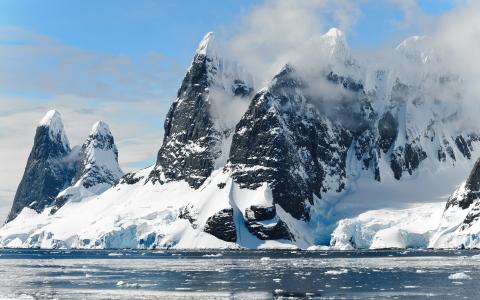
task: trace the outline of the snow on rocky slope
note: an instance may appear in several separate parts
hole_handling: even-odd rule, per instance
[[[52,214],[62,207],[68,201],[78,201],[84,198],[100,194],[117,183],[124,174],[118,163],[118,151],[108,125],[104,121],[99,121],[93,125],[91,132],[79,151],[79,157],[76,166],[76,174],[73,180],[74,184],[58,194],[53,204]]]
[[[445,74],[432,74],[427,67],[414,80],[391,68],[366,66],[353,58],[340,31],[332,28],[324,37],[318,58],[329,62],[306,74],[303,67],[286,64],[267,86],[255,91],[252,77],[236,63],[223,56],[212,33],[207,34],[200,44],[165,121],[165,135],[155,166],[125,175],[117,182],[122,173],[118,167],[116,147],[106,124],[98,123],[81,149],[74,173],[38,207],[29,206],[23,196],[16,198],[14,214],[0,231],[0,245],[11,247],[80,248],[218,248],[307,247],[317,244],[330,244],[336,249],[400,247],[426,247],[434,235],[443,210],[443,200],[466,175],[478,150],[478,130],[462,125],[462,108],[459,99],[451,99],[441,92],[456,88],[458,78]],[[420,37],[403,42],[396,50],[397,57],[425,66],[435,63],[431,49],[422,50]],[[47,141],[55,146],[62,141],[62,134]],[[57,157],[63,157],[73,151],[66,147]],[[21,187],[29,185],[22,180]]]
[[[480,248],[480,203],[479,199],[480,193],[480,158],[476,162],[466,181],[461,184],[449,198],[448,200],[439,225],[435,233],[430,242],[430,247],[439,248]]]

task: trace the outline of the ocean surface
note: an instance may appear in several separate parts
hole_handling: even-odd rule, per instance
[[[191,251],[85,250],[35,250],[5,249],[0,251],[0,299],[338,299],[370,299],[374,298],[409,299],[480,299],[480,251],[358,251],[354,252],[322,251],[261,250],[227,251]]]

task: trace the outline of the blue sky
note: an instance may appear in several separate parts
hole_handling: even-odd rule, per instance
[[[0,1],[0,26],[18,26],[29,30],[47,35],[69,45],[74,45],[88,50],[126,53],[132,55],[137,55],[149,52],[159,52],[165,55],[173,57],[183,64],[188,64],[199,41],[207,31],[221,30],[239,18],[242,13],[246,13],[252,5],[261,3],[257,0],[244,0],[240,1],[224,0],[194,1],[137,1],[113,0],[95,1],[91,0],[81,1],[68,1],[54,0],[38,1],[21,0],[17,1]]]
[[[349,44],[353,47],[379,47],[386,43],[397,43],[409,35],[422,33],[422,28],[413,22],[407,28],[403,28],[396,26],[396,22],[400,22],[406,19],[405,13],[399,6],[387,1],[368,1],[362,7],[362,15],[355,27],[353,33],[348,36],[349,40]],[[422,0],[417,2],[420,9],[427,15],[434,17],[440,15],[453,9],[459,1],[445,0]],[[408,0],[404,3],[410,2]]]
[[[254,10],[266,4],[264,0],[192,0],[188,1],[144,0],[133,1],[121,0],[88,0],[76,1],[54,0],[0,0],[0,217],[9,207],[29,152],[37,122],[48,109],[55,108],[61,111],[72,146],[81,143],[88,134],[91,124],[101,118],[109,123],[119,148],[121,166],[126,170],[141,168],[153,163],[162,140],[164,118],[200,40],[208,31],[214,31],[221,40],[227,41],[244,30],[245,22]],[[434,21],[436,17],[452,10],[464,0],[336,0],[292,0],[292,3],[307,2],[326,2],[337,5],[348,14],[341,25],[337,16],[326,10],[319,12],[318,18],[322,19],[323,31],[332,26],[346,26],[348,42],[352,48],[374,48],[394,45],[410,35],[423,33],[426,22]]]
[[[213,31],[227,34],[235,29],[235,23],[254,6],[261,4],[262,0],[226,0],[182,1],[148,0],[144,1],[108,0],[96,1],[92,0],[76,1],[48,0],[42,1],[28,0],[2,1],[0,3],[0,26],[16,26],[49,36],[66,44],[92,50],[122,53],[137,55],[149,52],[158,52],[171,57],[184,65],[189,63],[192,53],[202,36],[209,31]],[[392,21],[405,19],[403,13],[399,6],[387,1],[363,1],[362,14],[349,38],[350,46],[370,47],[378,46],[393,37],[398,38],[398,30]],[[417,3],[428,15],[438,15],[452,9],[458,1],[450,0],[422,0]]]

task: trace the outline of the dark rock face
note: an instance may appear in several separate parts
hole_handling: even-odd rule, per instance
[[[170,108],[165,121],[165,131],[163,145],[158,153],[157,164],[162,170],[167,181],[186,179],[190,186],[198,188],[213,170],[216,153],[215,149],[216,143],[220,138],[220,133],[215,130],[209,111],[208,90],[207,56],[203,55],[196,55],[193,64],[184,79],[176,100]]]
[[[269,207],[257,206],[253,205],[248,208],[247,208],[245,212],[245,216],[248,221],[264,221],[272,219],[276,216],[276,210],[274,206]]]
[[[269,207],[255,206],[251,206],[245,210],[245,223],[249,231],[257,237],[262,240],[268,240],[285,239],[292,240],[293,238],[290,233],[286,224],[281,220],[276,217],[276,211],[274,206]]]
[[[398,123],[396,119],[395,119],[390,111],[387,111],[383,116],[378,122],[379,140],[379,146],[381,150],[385,153],[391,148],[397,136],[398,130]]]
[[[197,221],[191,205],[187,205],[181,209],[180,210],[178,217],[181,219],[183,219],[188,220],[194,229],[198,228]]]
[[[216,213],[208,219],[205,226],[203,230],[208,233],[222,240],[229,242],[236,242],[237,238],[236,232],[236,228],[233,215],[233,209],[231,208],[229,209],[224,209]]]
[[[456,196],[454,195],[447,200],[446,209],[453,206],[459,206],[463,209],[467,209],[476,200],[480,198],[480,159],[478,159],[475,164],[466,181],[465,186],[465,192]],[[466,218],[472,219],[472,216]]]
[[[251,95],[253,92],[253,88],[247,85],[243,80],[237,79],[235,79],[233,84],[232,87],[232,91],[235,96],[247,97]]]
[[[467,188],[472,191],[480,191],[480,160],[477,160],[467,180],[466,185]]]
[[[471,157],[471,145],[468,144],[465,140],[463,136],[457,136],[455,140],[455,143],[458,148],[464,156],[470,159]]]
[[[51,204],[60,191],[70,185],[75,175],[75,163],[76,159],[69,156],[71,149],[62,139],[61,135],[52,136],[49,126],[39,126],[36,131],[33,148],[31,150],[23,176],[16,193],[12,207],[7,219],[8,222],[14,219],[21,211],[24,207],[28,207],[40,213],[46,206]]]
[[[353,136],[347,131],[334,125],[318,113],[315,107],[304,98],[299,92],[304,86],[302,82],[295,78],[293,69],[287,66],[283,71],[276,76],[271,87],[267,90],[259,93],[254,97],[247,111],[236,127],[230,151],[230,159],[233,179],[243,188],[256,189],[264,182],[268,183],[272,190],[274,204],[278,204],[287,212],[297,219],[310,220],[308,205],[313,203],[313,196],[328,191],[327,180],[331,178],[335,190],[340,191],[344,188],[346,159],[347,151]]]
[[[480,205],[478,205],[478,202],[477,202],[470,212],[467,215],[463,221],[463,223],[461,226],[461,230],[464,230],[468,228],[477,222],[480,218]]]
[[[131,172],[126,174],[120,179],[119,183],[122,184],[132,185],[137,183],[144,179],[144,176],[137,176],[139,175],[135,172]]]
[[[480,159],[478,159],[475,164],[466,181],[463,189],[461,192],[457,191],[448,199],[445,210],[446,211],[451,208],[457,206],[464,210],[470,208],[471,208],[465,218],[462,222],[460,226],[460,230],[465,230],[480,220]]]
[[[222,154],[219,145],[224,137],[224,133],[215,128],[211,112],[210,89],[214,88],[224,90],[228,95],[246,97],[252,93],[253,89],[240,78],[233,78],[231,86],[224,86],[221,79],[228,70],[225,69],[231,64],[220,57],[212,57],[200,51],[195,56],[191,66],[186,75],[178,92],[177,99],[172,105],[166,117],[164,126],[165,130],[163,144],[158,154],[156,168],[150,176],[150,181],[160,183],[177,180],[186,180],[191,187],[198,188],[212,172],[214,168],[215,159]],[[230,77],[239,76],[236,74],[226,74]]]
[[[400,179],[404,171],[407,171],[411,176],[419,166],[421,161],[427,158],[427,155],[419,145],[406,143],[405,146],[400,146],[396,148],[392,154],[391,164],[391,168],[394,174],[395,179]]]
[[[441,145],[439,150],[438,151],[438,160],[442,162],[445,162],[447,158],[447,156],[454,160],[456,160],[456,157],[453,149],[450,144],[450,143],[447,139],[443,139],[443,145]]]

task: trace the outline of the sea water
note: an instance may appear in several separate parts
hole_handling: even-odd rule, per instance
[[[392,250],[374,251],[341,251],[243,250],[233,251],[211,250],[207,251],[153,250],[53,250],[5,249],[0,251],[0,299],[334,299],[338,298],[355,299],[389,298],[396,299],[480,299],[480,256],[477,251],[396,251]]]

